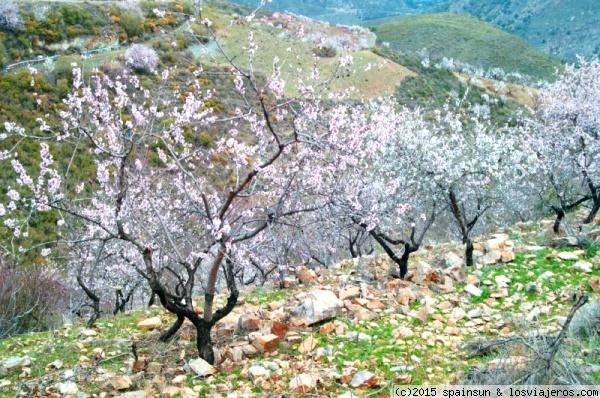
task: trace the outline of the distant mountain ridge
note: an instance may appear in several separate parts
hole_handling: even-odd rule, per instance
[[[468,0],[452,0],[447,5],[450,12],[470,14],[525,39],[535,48],[548,54],[563,57],[574,58],[578,53],[587,57],[598,56],[600,49],[600,0],[494,0],[482,1]]]
[[[455,0],[273,0],[266,8],[303,15],[335,24],[355,24],[363,21],[388,17],[448,11],[460,14],[469,14],[527,40],[535,49],[557,57],[574,59],[577,53],[589,57],[598,55],[600,51],[600,0]],[[260,4],[260,0],[230,0],[236,3],[255,6]]]

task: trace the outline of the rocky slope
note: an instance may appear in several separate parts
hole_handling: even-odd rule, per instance
[[[245,292],[233,312],[216,325],[214,336],[218,353],[217,366],[213,367],[196,358],[193,327],[186,325],[172,342],[158,344],[157,337],[175,318],[156,307],[101,320],[92,330],[73,325],[52,332],[23,336],[0,342],[0,396],[138,397],[265,396],[296,392],[339,397],[374,395],[385,396],[393,384],[456,383],[474,375],[487,376],[501,371],[530,369],[537,359],[522,348],[510,349],[516,335],[533,341],[540,352],[545,348],[538,342],[539,336],[555,336],[565,322],[567,313],[581,292],[587,292],[594,298],[600,291],[600,258],[595,249],[551,248],[535,245],[536,236],[548,234],[551,221],[540,224],[522,224],[504,234],[480,238],[475,248],[479,265],[471,269],[462,268],[460,246],[452,243],[423,249],[414,255],[407,281],[389,278],[391,263],[383,255],[343,261],[331,270],[311,270],[301,267],[284,280],[285,289],[254,288]],[[559,351],[557,361],[568,361],[583,351],[589,353],[578,364],[585,376],[598,377],[598,355],[591,340],[569,337],[567,347]],[[491,341],[505,348],[502,354],[478,356]],[[572,239],[560,239],[558,245],[573,244]],[[598,310],[598,304],[589,304],[590,308]]]

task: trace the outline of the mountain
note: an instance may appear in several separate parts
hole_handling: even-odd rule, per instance
[[[444,58],[452,58],[485,70],[492,68],[501,68],[506,72],[516,72],[541,78],[550,78],[559,64],[544,54],[533,49],[525,40],[472,17],[450,13],[441,13],[391,18],[369,22],[369,27],[377,34],[379,42],[386,43],[394,50],[406,53],[414,53],[426,48],[426,52],[432,61]]]
[[[302,0],[275,0],[264,7],[272,10],[290,12],[329,22],[335,24],[353,24],[363,21],[394,16],[434,13],[445,11],[471,15],[527,40],[534,48],[547,54],[574,59],[577,53],[588,57],[599,54],[600,48],[600,7],[597,0],[490,0],[486,1],[470,0]],[[236,3],[256,6],[261,3],[257,0],[231,0]]]
[[[553,1],[539,0],[494,0],[486,1],[464,0],[453,0],[446,5],[451,12],[470,14],[526,39],[533,47],[548,54],[564,57],[574,58],[576,54],[581,54],[587,57],[600,54],[600,3],[596,0],[557,0]]]
[[[447,0],[299,0],[274,0],[264,6],[265,8],[273,10],[293,13],[302,15],[336,24],[353,24],[362,21],[400,15],[409,15],[446,6]],[[255,0],[233,0],[234,3],[255,6],[261,2]]]

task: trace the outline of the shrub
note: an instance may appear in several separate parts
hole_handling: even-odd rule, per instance
[[[23,333],[42,330],[53,327],[58,320],[58,314],[65,289],[62,285],[59,277],[55,272],[46,270],[43,265],[37,265],[30,269],[18,268],[10,268],[0,263],[0,339]]]
[[[154,50],[143,45],[137,44],[133,44],[125,53],[125,57],[126,63],[132,67],[135,70],[139,72],[144,72],[152,70],[156,68],[158,60],[158,56]]]
[[[570,334],[574,337],[582,339],[593,337],[598,335],[600,331],[600,300],[595,300],[580,309],[575,315],[571,323],[570,330]]]
[[[133,10],[125,11],[121,16],[120,21],[121,28],[122,27],[129,37],[133,37],[138,35],[141,33],[142,29],[143,20],[139,13]]]
[[[319,47],[314,50],[314,54],[319,57],[324,58],[331,58],[336,56],[337,52],[335,48],[327,46],[322,46],[324,47]]]
[[[73,76],[72,74],[73,64],[75,64],[80,68],[82,64],[81,58],[78,56],[62,56],[57,58],[54,65],[54,74],[57,79],[66,79],[70,82]]]

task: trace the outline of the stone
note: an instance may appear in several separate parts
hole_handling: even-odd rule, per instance
[[[156,362],[150,362],[147,369],[148,373],[153,374],[158,374],[162,371],[163,365],[163,364]]]
[[[257,338],[251,343],[258,351],[262,353],[275,351],[279,344],[280,340],[278,336],[274,334],[270,334],[268,335],[264,335]]]
[[[331,319],[337,316],[343,307],[342,301],[337,298],[333,292],[326,290],[316,290],[307,294],[307,298],[296,308],[292,311],[292,315],[300,319],[303,324],[310,325],[326,320]]]
[[[414,268],[412,279],[413,282],[420,285],[434,283],[438,283],[441,279],[440,275],[435,271],[431,265],[423,261],[419,261]]]
[[[343,301],[346,300],[351,300],[355,298],[360,297],[360,289],[358,286],[354,286],[340,292],[339,295],[339,299]]]
[[[459,320],[465,317],[466,315],[465,311],[461,308],[460,307],[456,307],[452,310],[451,315],[451,317],[457,320]]]
[[[403,339],[411,337],[415,336],[414,335],[414,333],[412,329],[407,327],[400,327],[392,331],[392,336],[396,339]]]
[[[130,388],[133,384],[132,380],[129,376],[125,375],[121,375],[123,376],[117,376],[110,379],[109,382],[112,387],[117,390],[124,390]]]
[[[258,350],[252,345],[249,344],[242,346],[242,350],[245,356],[249,358],[251,358],[257,355],[258,354]]]
[[[467,317],[470,318],[477,318],[481,316],[483,312],[483,309],[481,308],[476,308],[472,310],[471,310],[467,313]]]
[[[600,293],[600,278],[598,277],[594,277],[590,279],[589,284],[595,293]]]
[[[292,277],[285,277],[283,280],[283,288],[287,288],[286,289],[296,286],[296,280]]]
[[[306,393],[314,391],[317,385],[318,377],[307,373],[303,373],[294,376],[290,382],[289,385],[291,392],[298,393],[304,392]]]
[[[186,381],[186,375],[177,375],[172,381],[173,384],[180,385],[184,384]]]
[[[290,328],[289,326],[283,323],[277,321],[273,321],[273,323],[271,327],[270,332],[278,337],[280,341],[283,341],[287,333],[289,332]]]
[[[222,357],[228,359],[229,359],[233,362],[239,362],[243,360],[244,354],[242,347],[238,346],[234,347],[227,347],[223,349],[222,353]]]
[[[354,314],[355,318],[359,321],[369,321],[373,320],[377,318],[377,314],[372,311],[362,308],[358,309]]]
[[[361,371],[356,373],[350,383],[353,388],[370,387],[375,387],[378,383],[376,375],[368,371]]]
[[[143,390],[139,390],[137,391],[132,391],[121,394],[117,397],[122,398],[148,398],[149,396],[147,392]],[[184,396],[182,393],[181,398],[192,398],[188,396]]]
[[[496,251],[501,252],[505,251],[509,237],[507,234],[494,234],[492,238],[487,240],[483,243],[483,247],[486,252]]]
[[[260,377],[263,378],[267,378],[271,375],[269,370],[264,368],[261,364],[255,364],[248,369],[249,374],[255,379]]]
[[[574,268],[579,270],[585,273],[592,273],[593,269],[593,265],[590,263],[586,261],[578,260],[573,266]]]
[[[461,266],[463,262],[462,258],[455,253],[453,252],[449,252],[444,255],[444,260],[446,264],[447,267],[459,267]]]
[[[29,357],[11,357],[4,361],[3,366],[6,369],[10,371],[11,369],[25,367],[23,366],[28,366],[32,363]]]
[[[97,335],[97,333],[95,330],[89,329],[84,329],[79,333],[87,337],[92,337]]]
[[[561,259],[566,261],[573,260],[577,260],[580,258],[575,253],[569,252],[561,252],[556,256]]]
[[[330,322],[323,325],[319,328],[319,333],[324,334],[328,334],[335,330],[335,325],[331,322]]]
[[[511,282],[511,280],[507,277],[503,275],[498,275],[495,277],[495,281],[499,289],[500,288],[504,288],[508,286]]]
[[[508,263],[514,261],[516,257],[514,252],[510,251],[506,251],[508,252],[503,252],[501,256],[501,262],[504,263]]]
[[[452,336],[458,336],[462,333],[460,333],[460,329],[457,327],[447,326],[444,330],[447,335]]]
[[[318,342],[319,341],[312,336],[310,336],[306,339],[299,345],[298,350],[301,354],[304,354],[312,352],[316,346]]]
[[[59,390],[59,391],[63,396],[66,395],[76,395],[79,391],[77,384],[73,382],[66,382],[64,383],[58,383],[57,386]]]
[[[396,300],[398,304],[408,306],[417,300],[417,298],[415,294],[411,289],[406,288],[404,289],[399,290],[397,295]]]
[[[350,391],[347,391],[347,392],[337,397],[338,398],[360,398],[359,396]]]
[[[532,321],[537,319],[541,312],[539,308],[537,306],[530,311],[526,317],[527,321]]]
[[[236,333],[240,333],[250,331],[258,330],[260,321],[257,317],[251,314],[245,313],[238,318]]]
[[[150,330],[158,328],[162,326],[161,318],[157,317],[152,317],[138,322],[137,327],[140,329]]]
[[[172,386],[168,386],[163,390],[162,395],[165,398],[173,398],[178,394],[179,394],[181,389],[178,387]]]
[[[206,361],[200,357],[189,362],[189,366],[197,375],[202,377],[211,375],[217,373],[217,369],[216,369]]]
[[[483,291],[475,286],[471,284],[467,284],[466,286],[465,284],[464,290],[470,294],[478,297],[482,295]]]
[[[376,300],[374,301],[372,301],[368,302],[367,307],[368,308],[371,310],[381,310],[385,309],[385,305],[381,302]]]
[[[464,283],[467,284],[471,284],[475,286],[479,286],[480,282],[479,278],[474,274],[470,274],[465,278]]]
[[[556,248],[569,247],[578,247],[579,245],[579,241],[576,237],[570,236],[566,236],[568,237],[564,237],[554,238],[552,241],[551,246]]]
[[[493,250],[487,253],[482,257],[479,260],[480,263],[484,265],[491,265],[496,264],[501,261],[502,257],[502,252]]]
[[[301,283],[306,284],[312,282],[316,277],[315,271],[307,269],[305,266],[300,266],[295,269],[295,273],[297,277],[300,281]]]
[[[199,398],[199,394],[195,392],[195,391],[188,387],[182,387],[180,391],[181,397],[182,398]]]

